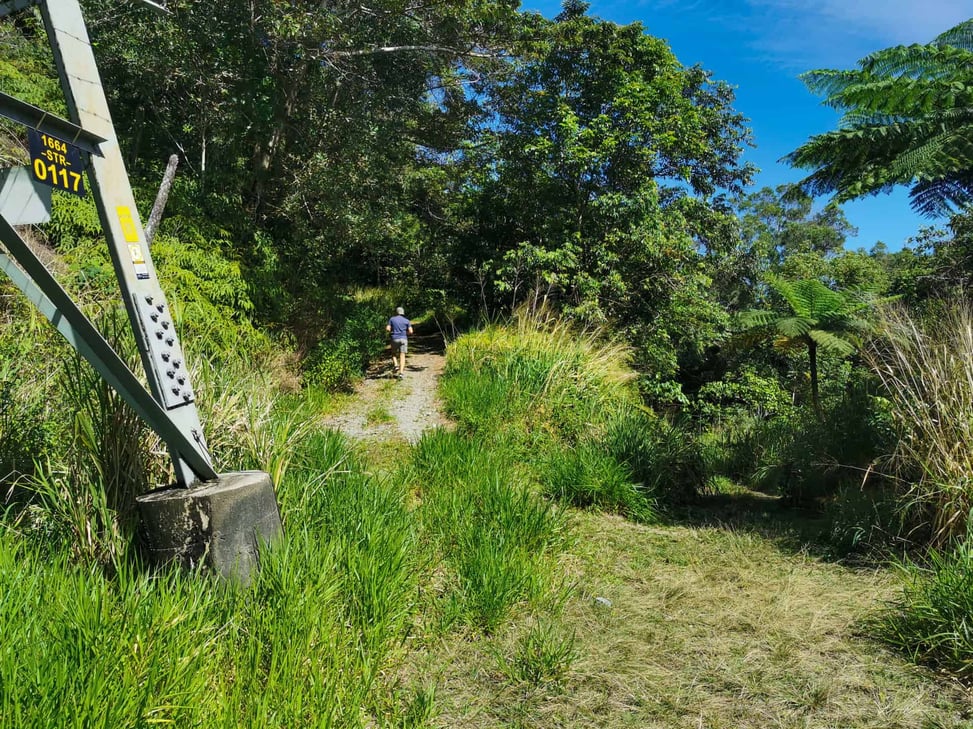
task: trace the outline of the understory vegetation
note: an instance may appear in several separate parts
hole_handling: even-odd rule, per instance
[[[183,342],[208,446],[218,471],[265,470],[275,483],[286,536],[264,550],[250,586],[145,562],[134,497],[174,478],[166,446],[5,278],[0,291],[0,726],[375,727],[477,726],[950,727],[968,726],[973,660],[973,317],[969,304],[973,264],[969,131],[972,20],[926,44],[878,51],[852,72],[812,71],[807,84],[848,115],[837,132],[812,139],[790,158],[811,172],[800,184],[756,190],[742,151],[754,141],[728,83],[676,58],[666,40],[595,17],[577,0],[551,20],[502,0],[401,6],[382,0],[349,9],[304,2],[168,0],[166,15],[126,0],[82,0],[139,210],[149,211],[166,158],[178,153],[181,166],[150,251]],[[439,393],[451,425],[391,443],[384,456],[321,425],[386,353],[385,323],[403,305],[419,333],[448,342]],[[49,222],[17,229],[135,373],[141,367],[94,199],[54,191]],[[0,17],[0,91],[67,117],[40,11],[31,5]],[[869,250],[844,248],[855,232],[839,202],[908,183],[917,209],[940,220],[894,251],[878,241]],[[0,119],[0,168],[22,165],[30,158],[25,130]],[[395,423],[384,404],[366,413],[372,423]]]
[[[51,463],[21,477],[0,538],[0,579],[3,589],[0,717],[16,726],[166,722],[181,726],[365,726],[548,725],[549,719],[616,727],[628,715],[677,725],[702,712],[718,726],[763,726],[768,719],[802,715],[810,725],[886,726],[962,725],[952,706],[959,697],[879,655],[879,644],[858,641],[855,626],[874,615],[876,600],[890,596],[891,578],[819,562],[803,553],[810,530],[792,531],[802,518],[765,495],[761,514],[733,502],[758,495],[715,489],[690,429],[639,408],[628,348],[581,331],[565,341],[565,323],[522,316],[517,321],[464,335],[450,345],[442,392],[456,427],[429,431],[394,464],[376,470],[344,435],[320,428],[321,393],[315,406],[231,358],[201,378],[227,441],[214,444],[240,465],[273,473],[287,536],[265,552],[251,586],[222,582],[203,571],[149,570],[139,560],[124,513],[109,506],[119,487],[96,473],[49,491],[60,470]],[[912,646],[918,621],[900,613],[876,633]],[[123,445],[117,414],[88,431],[100,443]],[[685,514],[702,509],[724,526],[683,526]],[[930,614],[945,619],[942,590],[923,593]],[[741,681],[766,700],[740,703]],[[124,464],[144,451],[129,447],[113,462]],[[823,624],[840,647],[818,643]],[[938,631],[934,651],[954,650]],[[635,700],[639,705],[619,714],[612,704]],[[52,418],[45,421],[53,440],[63,436]],[[84,389],[89,407],[99,401],[98,390]],[[648,656],[660,650],[669,656],[666,666]],[[701,670],[710,684],[690,690]]]

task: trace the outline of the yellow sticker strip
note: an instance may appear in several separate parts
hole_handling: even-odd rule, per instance
[[[116,209],[125,241],[131,243],[139,243],[140,241],[137,227],[134,220],[131,210],[126,206],[118,206]]]

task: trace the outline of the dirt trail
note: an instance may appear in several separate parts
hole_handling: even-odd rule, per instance
[[[338,429],[355,440],[384,440],[403,439],[411,443],[416,442],[425,431],[447,423],[438,396],[438,382],[445,363],[443,338],[439,334],[410,337],[404,377],[400,381],[393,376],[392,356],[390,351],[370,367],[363,380],[356,388],[350,409],[324,419],[324,425]]]

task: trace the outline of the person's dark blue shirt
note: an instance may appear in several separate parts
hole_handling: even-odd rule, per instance
[[[406,317],[399,315],[391,317],[388,323],[391,330],[391,338],[394,340],[407,339],[408,335],[408,330],[411,325],[411,323]]]

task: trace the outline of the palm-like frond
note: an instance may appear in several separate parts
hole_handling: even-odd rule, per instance
[[[858,113],[869,112],[873,114],[901,118],[921,117],[939,110],[970,106],[973,101],[973,89],[955,81],[952,73],[949,77],[934,80],[909,78],[902,76],[889,78],[867,75],[858,82],[829,96],[826,103],[837,109],[848,109]],[[973,63],[973,54],[968,54],[968,63]]]
[[[766,310],[753,310],[740,313],[738,317],[738,325],[743,330],[751,330],[770,325],[775,320],[777,315],[770,311]]]
[[[967,174],[966,179],[940,180],[921,182],[915,184],[910,192],[911,205],[915,210],[928,217],[935,217],[948,215],[951,211],[949,203],[958,208],[973,205],[973,180]]]
[[[839,354],[845,356],[849,355],[855,352],[857,348],[855,344],[850,341],[845,337],[838,336],[832,332],[820,329],[816,329],[809,332],[809,336],[821,349]]]
[[[781,336],[794,340],[798,340],[808,334],[812,329],[815,323],[811,318],[799,317],[787,317],[776,319],[774,323],[774,328]]]
[[[855,338],[870,326],[865,320],[855,316],[858,312],[871,306],[870,302],[854,301],[842,293],[832,290],[819,280],[813,279],[793,281],[772,277],[768,281],[773,290],[786,302],[789,312],[784,315],[768,310],[755,310],[742,313],[737,320],[743,331],[761,330],[762,336],[772,336],[806,343],[808,337],[826,348],[843,353],[849,351],[845,345],[833,345],[832,340],[847,337]],[[830,333],[820,336],[814,332],[825,331]]]
[[[851,296],[833,290],[817,279],[791,281],[771,276],[767,282],[787,305],[788,311],[783,314],[765,310],[745,312],[737,320],[744,329],[739,336],[742,340],[752,343],[757,339],[773,338],[774,348],[786,350],[806,348],[808,352],[812,403],[819,418],[824,419],[818,391],[817,354],[819,350],[847,356],[855,352],[860,345],[862,336],[870,329],[869,323],[857,314],[879,302]]]
[[[936,38],[934,42],[937,45],[946,45],[973,51],[973,19],[970,19],[945,32]]]
[[[951,44],[940,44],[935,41],[926,45],[900,45],[878,51],[867,56],[860,60],[858,65],[861,72],[887,77],[902,76],[918,79],[935,79],[961,70],[964,64],[968,64],[972,50]]]
[[[970,172],[973,168],[973,19],[957,26],[927,45],[898,46],[873,53],[860,61],[858,70],[816,70],[801,76],[810,90],[825,96],[825,103],[844,112],[838,131],[815,136],[784,159],[793,165],[813,171],[800,184],[809,194],[834,194],[838,202],[889,190],[898,184],[912,185],[912,207],[926,216],[941,215],[971,202]]]

